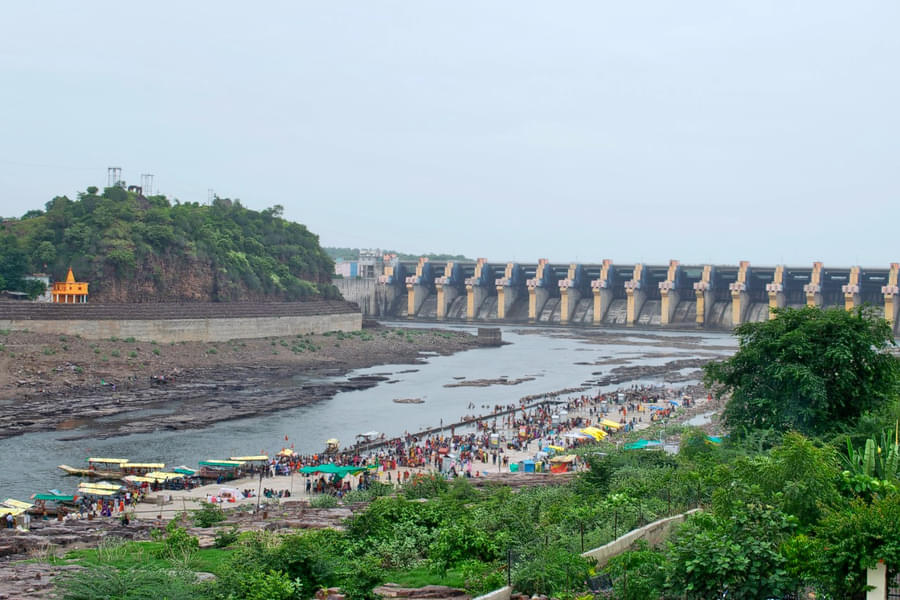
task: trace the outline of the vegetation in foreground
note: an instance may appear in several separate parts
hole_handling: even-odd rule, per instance
[[[205,559],[173,524],[154,547],[137,545],[166,565],[106,562],[60,582],[64,598],[76,599],[81,590],[128,584],[128,594],[107,597],[309,598],[322,586],[341,586],[351,599],[371,597],[374,585],[387,581],[464,585],[473,595],[502,586],[509,577],[517,591],[572,599],[606,574],[612,587],[604,597],[626,599],[783,598],[800,590],[815,590],[819,599],[855,599],[864,597],[865,569],[884,559],[890,570],[900,570],[900,450],[897,431],[896,364],[882,358],[890,340],[869,337],[884,329],[877,318],[865,312],[804,310],[779,312],[776,320],[740,330],[743,345],[731,364],[709,367],[709,383],[725,385],[732,394],[726,413],[737,433],[721,444],[712,444],[704,432],[685,427],[678,455],[641,451],[619,451],[607,445],[584,455],[591,468],[569,484],[513,491],[501,486],[478,491],[465,482],[426,478],[406,486],[398,496],[358,497],[371,503],[348,522],[345,531],[308,531],[279,536],[266,532],[250,533]],[[615,558],[600,572],[579,554],[645,522],[698,505],[704,509],[687,519],[661,548],[640,547]],[[735,420],[752,412],[745,403],[776,406],[776,400],[824,410],[836,420],[826,427],[804,417],[806,408],[778,412],[798,419]],[[876,395],[858,411],[840,412],[846,403],[830,387],[848,377]],[[768,385],[765,395],[753,393],[757,370],[771,367],[780,385]],[[800,352],[791,344],[814,345],[835,327],[835,337],[825,337],[827,347]],[[192,572],[205,569],[219,575],[213,583],[196,583]],[[798,380],[819,377],[823,383],[794,395]],[[873,347],[878,355],[869,358],[881,367],[853,370]],[[839,352],[822,368],[820,355],[836,345],[851,353]],[[182,572],[171,584],[161,581],[159,572]],[[89,561],[75,553],[68,560]]]

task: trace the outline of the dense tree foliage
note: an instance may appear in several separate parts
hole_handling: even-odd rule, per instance
[[[707,384],[722,386],[721,391],[731,395],[724,414],[726,424],[734,435],[743,436],[754,430],[799,431],[813,436],[852,428],[864,413],[879,410],[897,399],[898,383],[898,361],[886,351],[895,341],[888,323],[864,307],[852,311],[806,307],[801,309],[776,309],[774,319],[762,322],[741,324],[736,330],[740,345],[738,353],[726,360],[708,365],[706,369]]]
[[[186,300],[297,299],[313,296],[335,297],[338,293],[330,284],[334,261],[319,247],[318,238],[302,225],[282,219],[280,205],[259,212],[245,208],[236,200],[216,198],[211,205],[171,202],[164,196],[143,197],[116,186],[100,192],[91,186],[74,201],[62,195],[48,202],[45,211],[29,211],[19,221],[7,220],[0,235],[0,274],[9,288],[24,289],[23,277],[30,272],[45,271],[59,280],[71,265],[80,280],[90,281],[92,295],[119,300]]]

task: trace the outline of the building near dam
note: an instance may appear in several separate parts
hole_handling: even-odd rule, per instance
[[[482,259],[472,262],[428,260],[404,261],[385,255],[381,272],[377,277],[334,280],[346,299],[359,304],[364,316],[446,321],[533,323],[587,326],[638,326],[729,330],[740,323],[770,319],[771,308],[812,306],[852,308],[866,304],[876,307],[896,329],[899,305],[898,273],[900,262],[878,267],[829,267],[818,261],[809,266],[756,266],[747,261],[732,265],[683,265],[675,259],[664,265],[604,261],[596,264],[574,263],[552,263],[544,258],[532,263],[497,263]]]

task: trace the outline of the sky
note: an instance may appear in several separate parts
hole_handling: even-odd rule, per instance
[[[121,166],[125,182],[139,184],[141,173],[153,173],[158,191],[181,201],[206,202],[209,190],[257,209],[283,204],[285,217],[305,224],[326,245],[461,254],[498,261],[582,261],[716,263],[863,265],[875,268],[900,259],[900,249],[893,242],[900,210],[900,4],[894,0],[854,2],[823,0],[577,2],[493,1],[174,2],[14,1],[4,3],[4,33],[0,41],[0,216],[19,216],[58,195],[73,196],[90,185],[105,186],[108,166]]]

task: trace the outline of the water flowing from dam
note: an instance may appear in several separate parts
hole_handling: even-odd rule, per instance
[[[102,439],[60,440],[72,436],[73,430],[32,433],[0,440],[0,497],[27,498],[32,494],[55,488],[71,493],[79,479],[63,476],[57,465],[65,463],[81,467],[88,456],[124,457],[136,461],[163,461],[170,467],[184,464],[193,467],[201,460],[279,450],[282,445],[293,445],[298,452],[310,453],[322,450],[326,438],[337,437],[344,446],[352,443],[357,434],[374,429],[393,436],[459,420],[461,416],[479,412],[466,409],[470,403],[489,405],[515,403],[520,397],[589,384],[592,391],[619,386],[598,387],[595,382],[619,366],[661,365],[680,358],[717,357],[732,354],[736,343],[728,333],[606,330],[598,342],[571,336],[571,331],[560,328],[520,329],[510,326],[501,328],[505,345],[495,348],[479,348],[447,356],[423,356],[423,364],[391,364],[353,371],[346,375],[383,374],[390,379],[366,390],[339,393],[330,399],[276,413],[223,422],[198,430],[161,431]],[[146,419],[175,410],[164,403],[157,408],[136,414],[123,413],[86,423],[74,432],[102,435],[112,420]],[[465,380],[505,378],[526,380],[516,385],[493,385],[486,387],[444,387]],[[660,375],[622,384],[662,384]],[[392,401],[399,398],[422,398],[423,404],[399,404]],[[474,331],[470,326],[448,324],[447,328]],[[299,373],[297,384],[310,379]],[[409,326],[391,322],[392,327]]]

